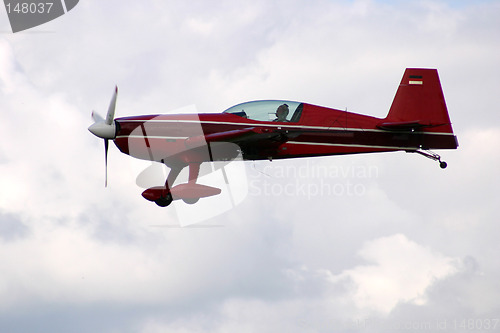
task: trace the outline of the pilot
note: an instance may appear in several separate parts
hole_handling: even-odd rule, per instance
[[[287,104],[281,104],[277,109],[275,114],[277,118],[273,121],[278,122],[285,122],[289,121],[285,118],[287,117],[289,112],[289,108]]]

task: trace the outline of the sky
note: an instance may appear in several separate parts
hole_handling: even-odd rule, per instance
[[[500,274],[497,206],[500,201],[498,192],[500,76],[500,1],[384,1],[380,0],[246,1],[81,1],[71,12],[42,26],[12,34],[5,10],[0,12],[0,332],[339,332],[500,330]],[[402,152],[276,161],[233,162],[228,165],[230,186],[207,174],[206,184],[223,186],[223,194],[191,206],[182,203],[164,209],[142,199],[137,175],[152,163],[135,160],[110,146],[108,188],[104,188],[103,142],[88,132],[92,109],[105,114],[115,84],[119,87],[116,116],[194,111],[219,112],[241,102],[263,99],[295,100],[380,117],[386,115],[406,67],[438,68],[459,149],[438,151],[449,166],[445,171],[426,157]]]

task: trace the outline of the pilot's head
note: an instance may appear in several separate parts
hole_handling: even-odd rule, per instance
[[[289,110],[289,108],[287,104],[282,104],[277,108],[276,113],[275,112],[277,118],[276,121],[285,121],[287,116],[288,116]]]

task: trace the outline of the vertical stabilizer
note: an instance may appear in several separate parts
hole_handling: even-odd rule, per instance
[[[407,68],[402,79],[388,114],[384,122],[396,124],[413,123],[417,124],[426,131],[430,132],[453,133],[452,127],[441,86],[437,70],[435,69],[419,69]]]

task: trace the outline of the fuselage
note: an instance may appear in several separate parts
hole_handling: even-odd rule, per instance
[[[412,128],[397,130],[381,129],[384,119],[328,108],[302,103],[295,103],[295,110],[286,121],[278,121],[255,119],[245,111],[251,109],[253,103],[262,103],[263,101],[242,104],[218,114],[164,115],[134,116],[116,119],[117,131],[114,141],[118,148],[124,153],[140,159],[159,161],[166,163],[179,160],[188,163],[192,161],[202,162],[232,159],[239,154],[246,160],[275,159],[393,151],[401,150],[410,151],[421,149],[455,149],[457,145],[456,137],[447,128],[450,124],[434,126],[421,131]],[[269,114],[273,114],[271,108]]]

